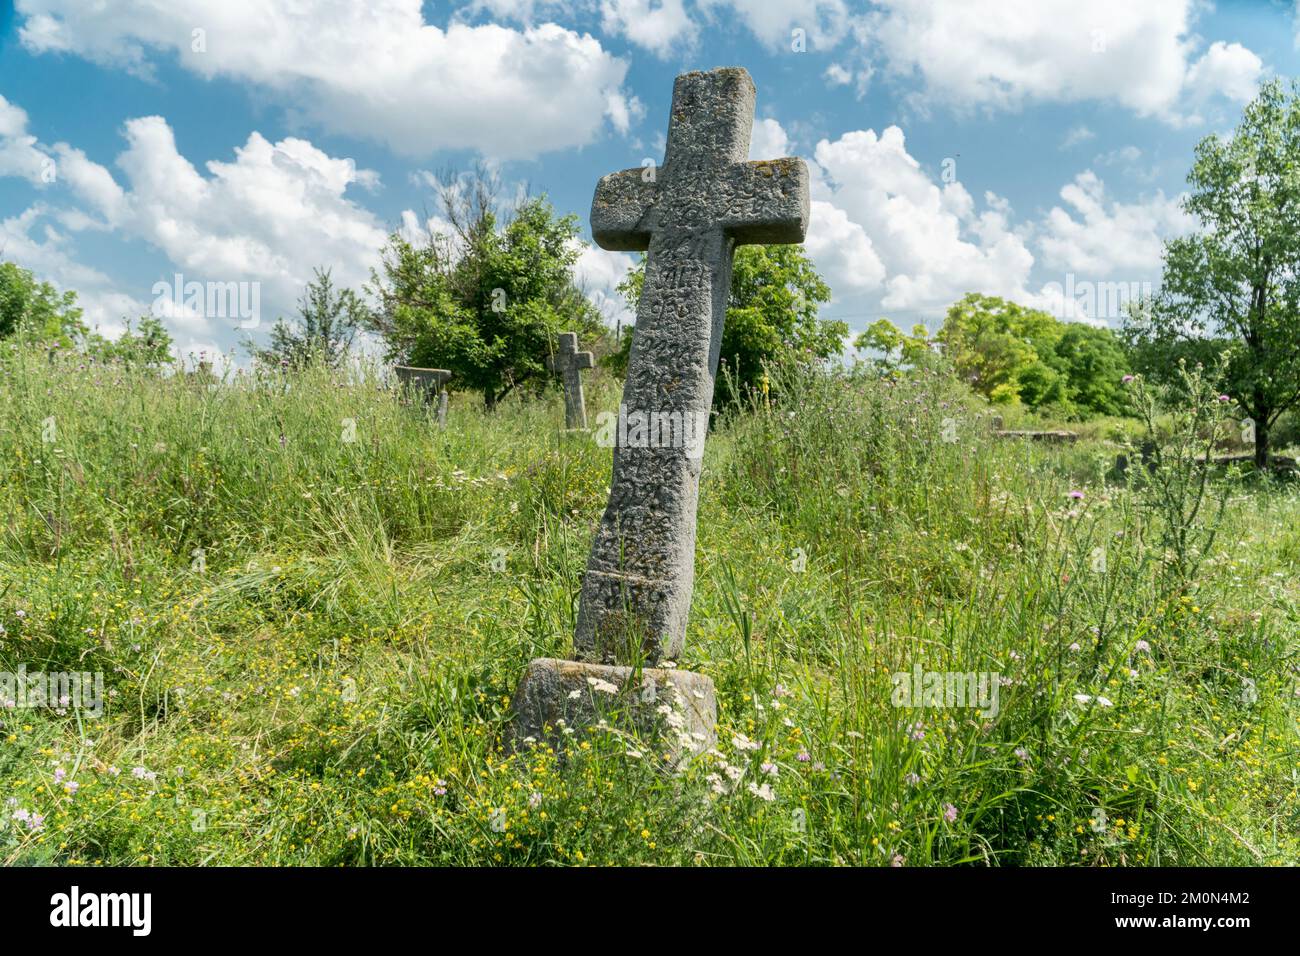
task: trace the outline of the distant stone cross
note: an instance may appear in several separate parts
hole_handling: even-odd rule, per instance
[[[587,422],[580,370],[594,368],[594,357],[590,351],[577,352],[577,333],[563,332],[557,335],[557,354],[547,359],[548,368],[563,375],[566,415],[566,428],[571,429],[586,429]]]
[[[593,238],[605,250],[649,251],[615,445],[611,492],[584,575],[574,646],[577,660],[625,664],[677,656],[682,648],[692,592],[698,489],[704,435],[712,402],[735,246],[743,244],[802,242],[809,217],[808,171],[801,159],[748,162],[756,89],[746,70],[731,68],[682,74],[675,82],[664,166],[625,170],[600,179],[590,213]]]

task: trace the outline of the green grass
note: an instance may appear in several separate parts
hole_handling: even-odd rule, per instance
[[[590,536],[606,500],[611,453],[584,436],[563,436],[559,397],[509,404],[489,417],[471,397],[457,396],[445,431],[364,374],[347,380],[320,371],[212,387],[192,378],[50,364],[41,356],[11,352],[0,359],[0,670],[103,671],[108,698],[104,717],[45,709],[0,710],[0,862],[99,864],[642,864],[1065,865],[1288,864],[1300,858],[1297,639],[1300,494],[1290,485],[1231,477],[1222,528],[1196,579],[1173,586],[1149,494],[1108,480],[1112,441],[1133,427],[1095,428],[1069,449],[992,440],[986,408],[937,372],[886,385],[862,373],[793,373],[779,385],[799,400],[730,415],[710,438],[702,481],[695,595],[683,666],[709,674],[720,692],[719,750],[674,773],[651,743],[630,741],[620,729],[576,728],[561,760],[543,748],[512,757],[503,747],[511,694],[531,657],[567,655]],[[925,670],[998,673],[998,712],[894,707],[891,673]],[[617,406],[617,386],[595,377],[589,412]],[[37,829],[11,816],[20,810],[44,817]]]

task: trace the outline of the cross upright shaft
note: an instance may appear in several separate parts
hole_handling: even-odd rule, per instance
[[[619,426],[609,501],[596,535],[583,584],[574,647],[578,659],[609,663],[653,662],[681,653],[692,591],[696,516],[703,438],[712,402],[735,245],[802,242],[809,216],[808,168],[796,158],[747,163],[755,97],[754,84],[745,69],[730,68],[679,75],[674,87],[666,156],[662,170],[636,168],[608,175],[599,182],[590,215],[594,240],[606,250],[649,250],[620,416],[650,422],[649,440],[632,440]]]

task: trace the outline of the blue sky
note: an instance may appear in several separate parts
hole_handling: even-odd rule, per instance
[[[889,0],[877,3],[838,0],[488,0],[464,4],[410,0],[299,0],[240,5],[217,0],[103,0],[92,8],[76,0],[0,0],[0,254],[81,295],[89,319],[109,335],[156,305],[155,282],[187,281],[256,283],[262,333],[294,303],[313,266],[329,266],[346,284],[363,284],[388,231],[422,228],[436,207],[430,177],[481,157],[498,166],[505,183],[547,193],[559,209],[586,218],[595,181],[606,172],[661,158],[673,77],[684,70],[741,64],[759,87],[754,158],[799,154],[811,165],[814,201],[807,249],[836,294],[826,312],[859,329],[880,316],[935,325],[951,302],[969,290],[1004,295],[1082,321],[1115,322],[1114,310],[1079,292],[1101,283],[1158,283],[1161,240],[1193,227],[1177,206],[1195,142],[1211,132],[1229,132],[1261,81],[1297,72],[1296,17],[1292,3],[1263,1],[1209,4],[1187,0]],[[165,310],[181,350],[229,350],[244,336],[239,320],[179,307]],[[622,314],[614,287],[633,260],[592,248],[579,263],[587,290],[612,320]]]

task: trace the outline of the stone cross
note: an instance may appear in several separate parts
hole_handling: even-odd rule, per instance
[[[716,702],[713,684],[705,675],[651,665],[681,652],[692,592],[699,475],[718,362],[735,245],[802,242],[809,217],[808,171],[801,159],[747,162],[756,90],[746,70],[730,68],[679,75],[674,88],[663,169],[635,168],[603,177],[597,187],[591,214],[592,237],[605,250],[649,251],[614,448],[610,497],[594,541],[582,587],[572,661],[539,658],[531,663],[516,694],[515,745],[542,738],[548,727],[595,721],[613,700],[641,726],[676,733],[667,745],[678,754],[709,748],[715,739]]]
[[[581,370],[594,367],[594,357],[590,351],[577,352],[577,333],[563,332],[557,335],[557,355],[547,357],[547,369],[560,372],[563,376],[567,429],[586,429],[587,419],[582,387]]]
[[[637,168],[605,176],[598,184],[591,212],[592,237],[605,250],[649,251],[620,416],[649,424],[649,440],[626,441],[620,424],[609,502],[596,536],[584,579],[574,645],[577,658],[608,663],[676,657],[682,649],[692,591],[699,475],[718,362],[735,245],[803,242],[809,215],[808,171],[801,159],[748,162],[756,87],[745,69],[733,68],[679,75],[674,90],[663,170]]]

